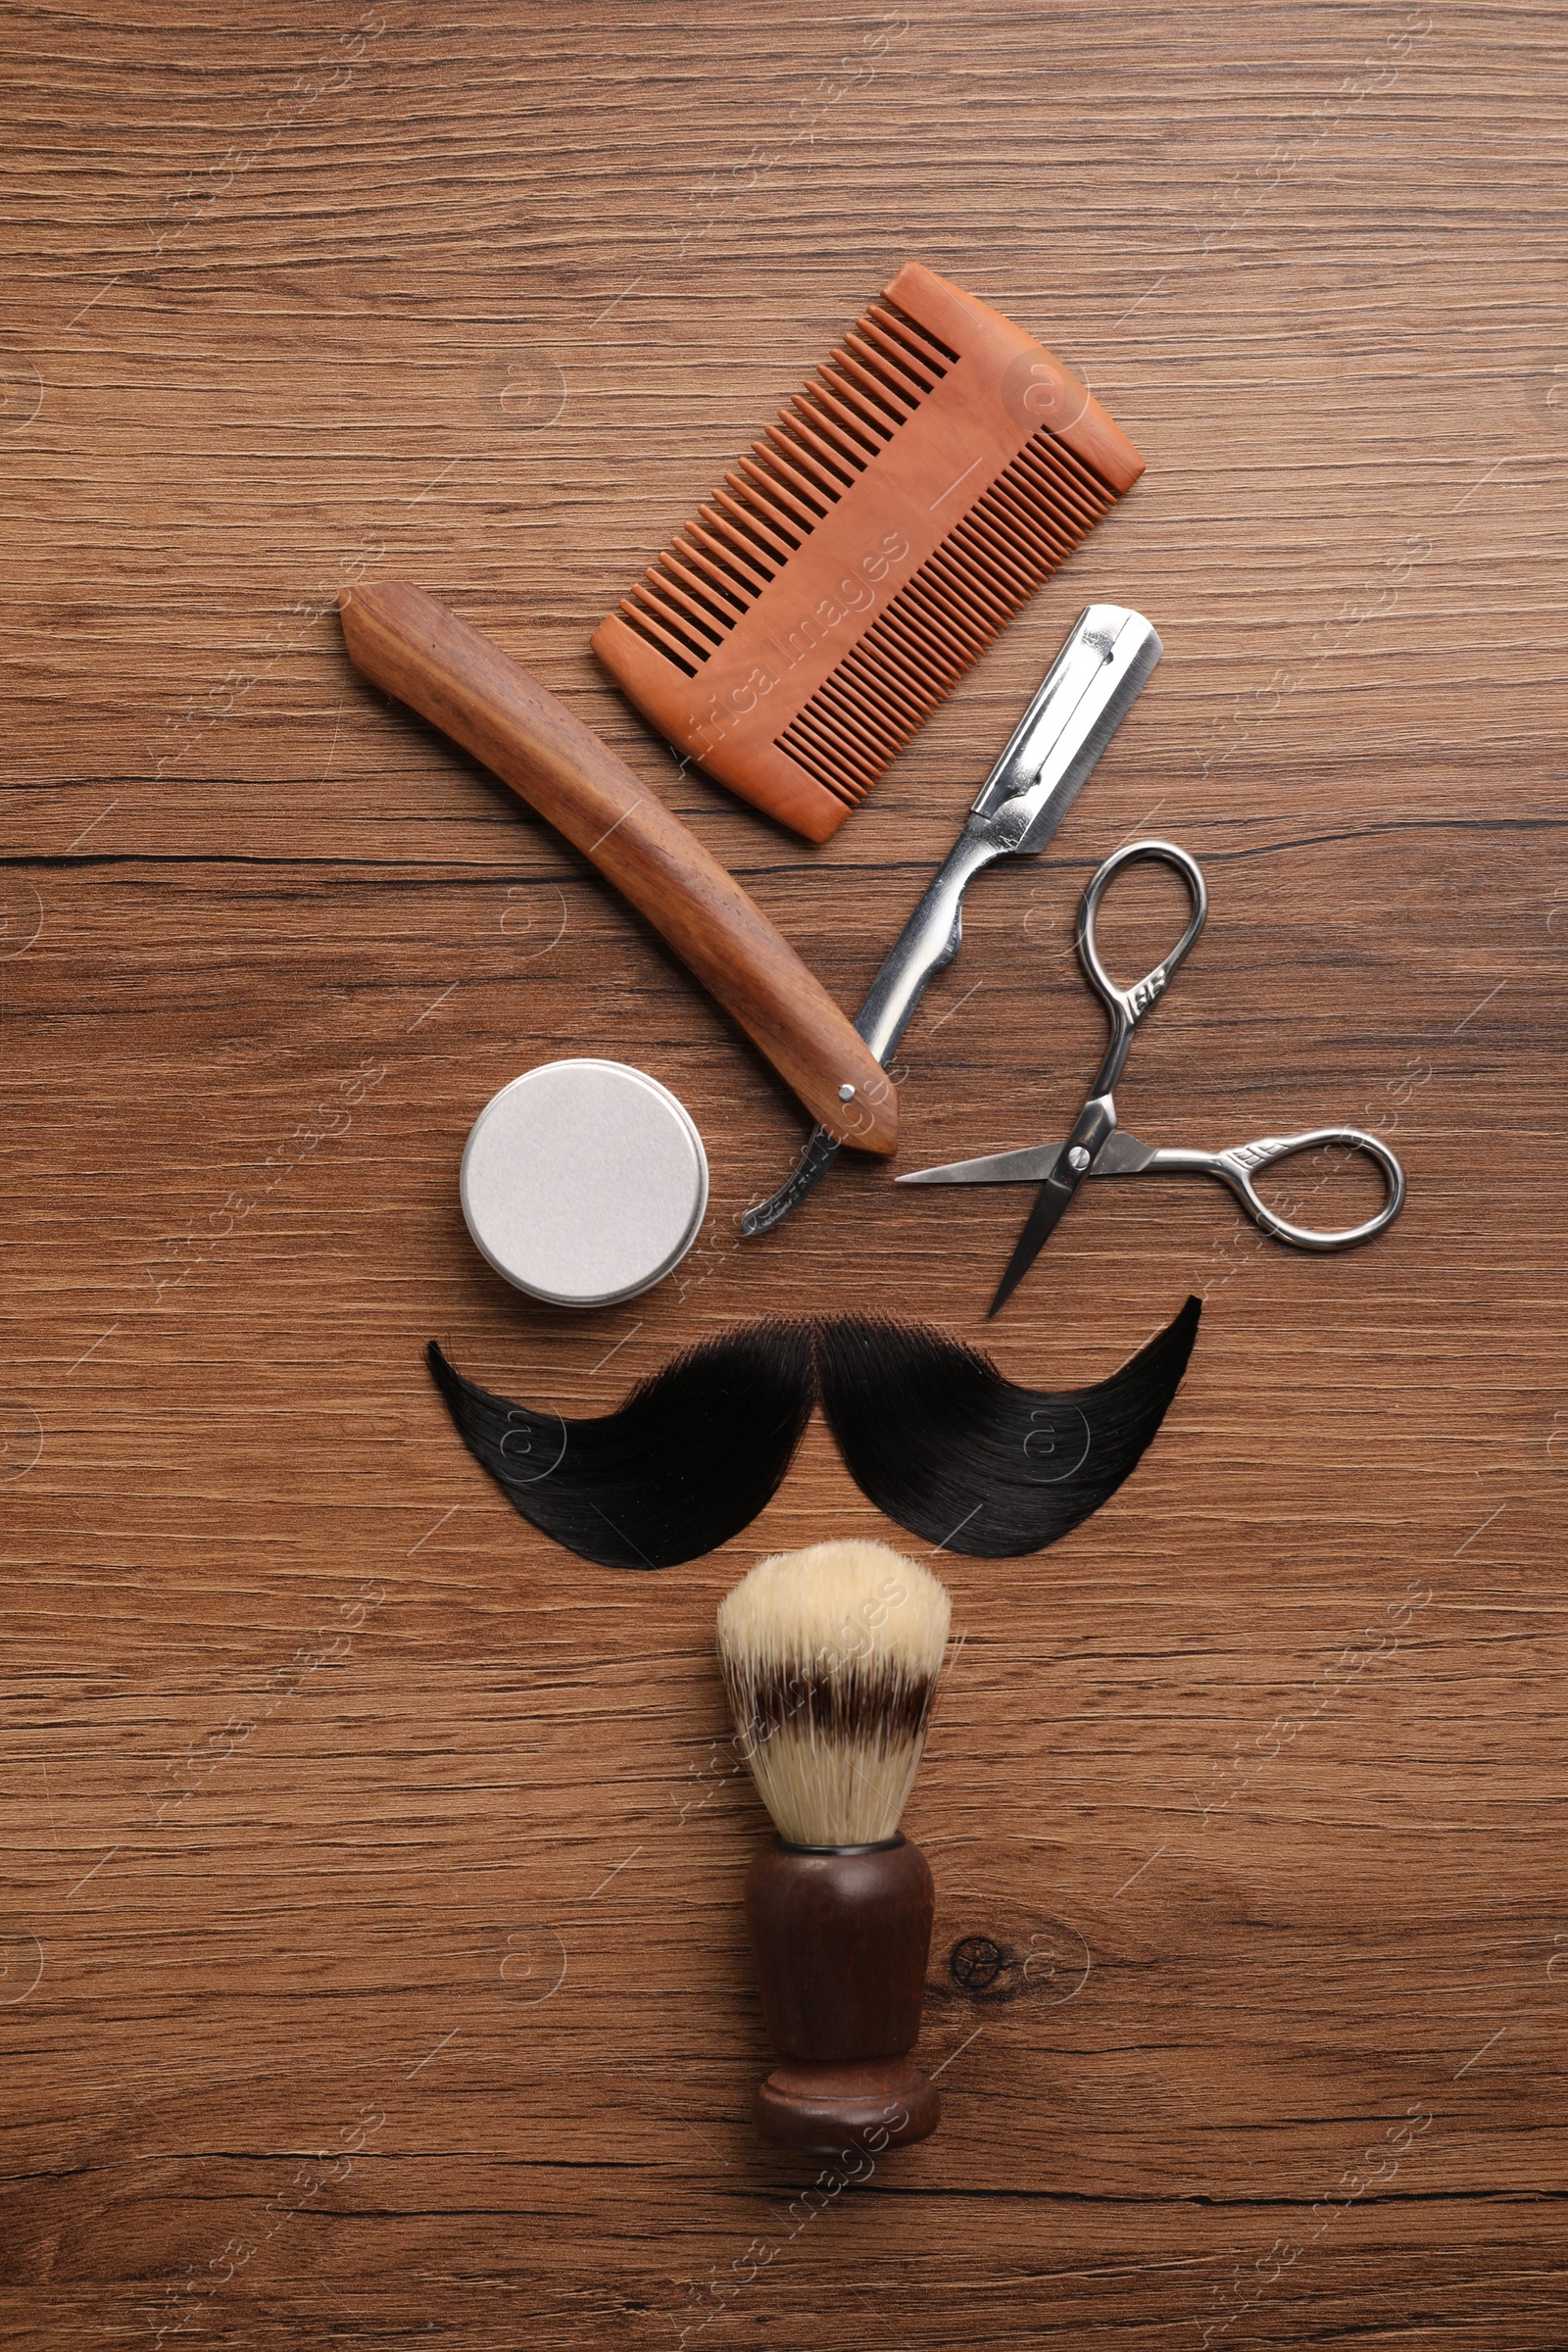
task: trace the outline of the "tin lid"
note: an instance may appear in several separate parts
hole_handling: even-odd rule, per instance
[[[463,1210],[473,1242],[493,1268],[513,1285],[549,1303],[579,1307],[609,1305],[640,1294],[666,1276],[687,1252],[702,1226],[709,1195],[709,1166],[699,1131],[676,1096],[649,1075],[616,1061],[584,1057],[540,1065],[500,1090],[475,1119],[464,1152],[460,1182]]]

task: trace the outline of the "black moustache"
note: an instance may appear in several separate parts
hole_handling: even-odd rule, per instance
[[[1191,1297],[1172,1322],[1107,1380],[1069,1392],[1033,1391],[1006,1381],[988,1357],[934,1327],[859,1316],[806,1322],[764,1319],[685,1350],[631,1391],[617,1411],[578,1421],[507,1399],[466,1379],[431,1341],[426,1359],[463,1440],[523,1517],[562,1545],[603,1566],[651,1569],[678,1565],[717,1548],[755,1520],[780,1486],[818,1399],[852,1477],[874,1505],[911,1534],[965,1557],[1016,1557],[1053,1544],[1100,1507],[1129,1476],[1156,1432],[1183,1377],[1197,1336],[1201,1304]]]
[[[742,1328],[685,1350],[632,1390],[617,1411],[575,1421],[491,1394],[460,1375],[431,1341],[426,1359],[464,1442],[524,1518],[576,1554],[605,1566],[650,1569],[681,1564],[720,1546],[757,1517],[781,1484],[809,1418],[815,1387],[809,1330],[803,1325],[774,1321]]]
[[[942,1548],[977,1558],[1027,1554],[1055,1542],[1101,1506],[1128,1477],[1160,1426],[1192,1353],[1201,1308],[1191,1297],[1174,1320],[1107,1380],[1068,1392],[1036,1392],[1007,1382],[986,1355],[935,1328],[858,1317],[829,1321],[818,1332],[815,1354],[822,1406],[850,1473],[868,1499],[906,1530]]]

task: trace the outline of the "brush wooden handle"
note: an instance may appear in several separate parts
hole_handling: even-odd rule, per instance
[[[893,1085],[844,1014],[742,887],[614,754],[516,662],[434,599],[408,583],[381,581],[357,585],[340,615],[350,658],[370,682],[406,703],[475,757],[576,847],[648,918],[691,971],[737,1021],[819,1124],[849,1147],[889,1155],[897,1143],[897,1099]]]
[[[746,1882],[746,1909],[768,2034],[782,2060],[756,2092],[754,2120],[765,2137],[823,2153],[904,2144],[930,2134],[941,2117],[937,2087],[909,2056],[918,2034],[934,1908],[932,1874],[920,1849],[901,1837],[889,1846],[818,1851],[788,1846],[778,1838],[755,1857]]]

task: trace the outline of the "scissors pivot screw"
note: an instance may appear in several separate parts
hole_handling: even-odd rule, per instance
[[[1073,1146],[1067,1154],[1068,1165],[1076,1174],[1082,1174],[1090,1166],[1091,1154],[1083,1146]]]

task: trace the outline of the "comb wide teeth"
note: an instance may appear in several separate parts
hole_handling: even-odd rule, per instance
[[[884,298],[858,318],[812,377],[694,521],[671,542],[618,608],[624,619],[692,677],[788,560],[955,364],[957,355]]]

